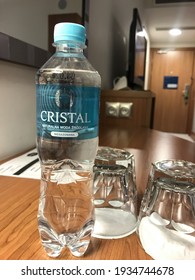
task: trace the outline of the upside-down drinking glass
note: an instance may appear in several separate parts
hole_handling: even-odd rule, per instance
[[[100,147],[98,150],[94,167],[94,193],[95,215],[95,223],[93,236],[108,239],[125,237],[136,230],[137,218],[137,192],[136,188],[135,165],[134,155],[125,150],[107,147]]]
[[[181,160],[165,160],[153,163],[150,171],[147,187],[141,203],[140,211],[138,219],[138,226],[137,230],[142,245],[146,252],[155,259],[195,259],[195,164],[193,163]]]

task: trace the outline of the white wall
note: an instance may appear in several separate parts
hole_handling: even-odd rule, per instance
[[[0,60],[0,126],[1,130],[0,145],[0,160],[11,156],[34,146],[35,146],[36,130],[35,87],[35,68],[28,67],[3,61]],[[47,50],[48,46],[48,14],[71,13],[75,12],[81,15],[82,7],[82,0],[67,0],[67,8],[63,10],[58,9],[58,0],[0,0],[0,31],[14,37],[33,45]]]
[[[0,159],[2,159],[25,150],[34,146],[36,134],[35,133],[35,88],[34,81],[35,73],[35,69],[30,67],[21,66],[16,64],[0,61],[0,126],[1,130],[0,145]]]
[[[58,4],[59,0],[0,0],[0,31],[28,43],[47,50],[48,48],[48,15],[51,14],[76,13],[82,15],[82,0],[67,0],[67,5],[66,9],[62,10],[58,8]]]

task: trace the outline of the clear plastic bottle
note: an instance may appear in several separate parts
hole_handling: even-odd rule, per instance
[[[99,98],[101,82],[100,76],[91,65],[84,55],[83,50],[85,46],[85,29],[82,25],[71,23],[58,23],[54,29],[54,43],[56,47],[56,52],[42,67],[37,73],[36,78],[37,112],[37,147],[41,165],[41,177],[40,196],[38,214],[38,226],[42,244],[49,256],[56,257],[60,255],[63,248],[68,247],[74,256],[82,256],[87,249],[89,244],[94,225],[93,184],[93,165],[97,150],[98,144],[99,102]]]

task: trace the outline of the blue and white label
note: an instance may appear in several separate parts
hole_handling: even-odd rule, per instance
[[[37,97],[37,136],[51,139],[55,138],[59,139],[63,138],[72,139],[90,139],[98,136],[99,116],[99,99],[100,89],[95,87],[70,86],[61,84],[50,84],[52,85],[39,84],[36,89]]]

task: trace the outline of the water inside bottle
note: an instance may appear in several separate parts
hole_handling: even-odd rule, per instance
[[[41,192],[38,218],[39,230],[43,246],[45,249],[48,255],[54,257],[59,256],[63,248],[67,246],[74,256],[80,256],[84,254],[89,244],[91,234],[94,224],[94,212],[92,196],[92,173],[89,171],[81,170],[65,169],[53,170],[47,167],[42,169]]]

